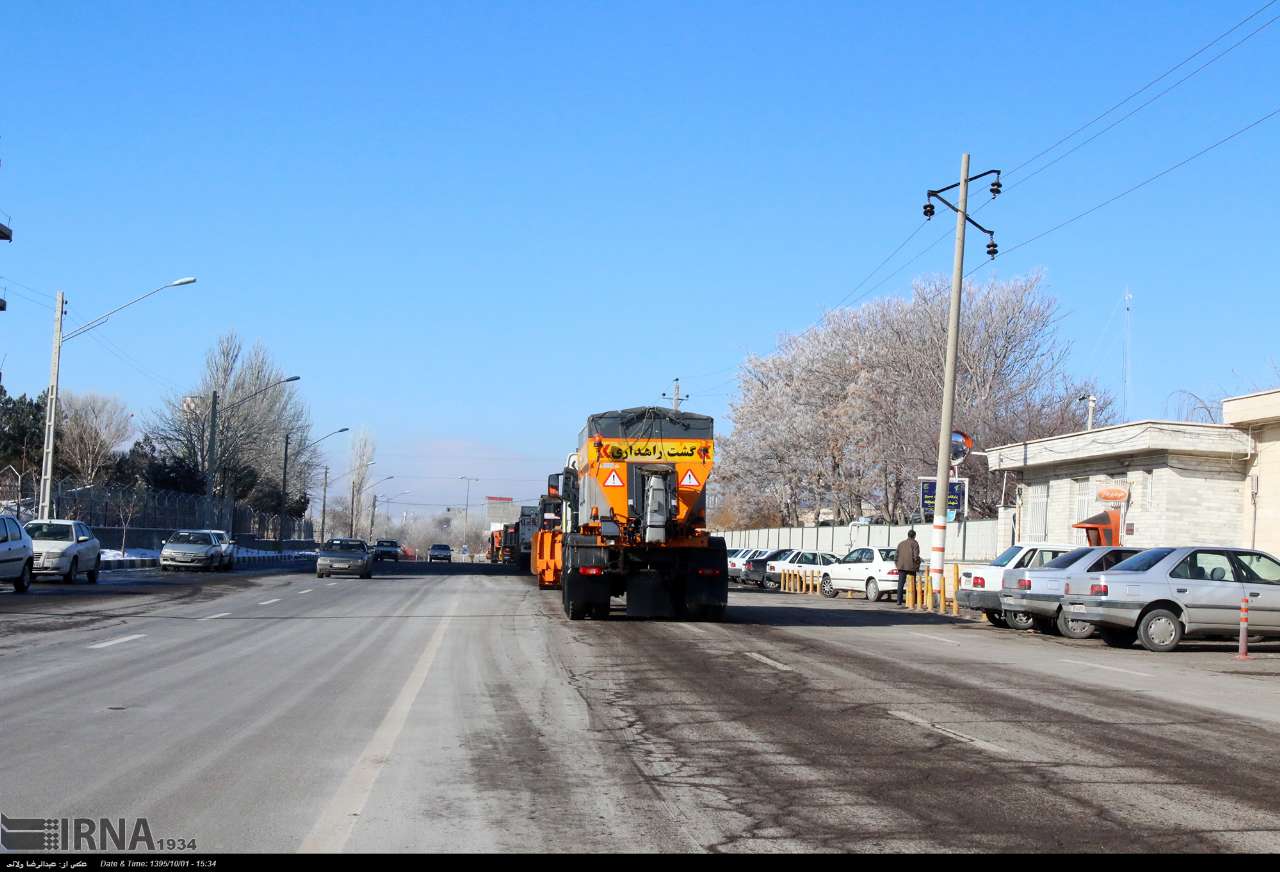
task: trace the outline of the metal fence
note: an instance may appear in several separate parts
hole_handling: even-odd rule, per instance
[[[927,555],[932,537],[932,525],[879,525],[767,528],[716,532],[712,535],[725,537],[728,548],[752,548],[769,549],[792,548],[828,552],[841,556],[856,547],[895,547],[911,529],[915,529],[923,552]],[[1002,549],[999,539],[998,522],[995,518],[948,523],[946,550],[946,560],[964,562],[984,561],[995,557]]]
[[[54,518],[79,520],[95,528],[123,528],[171,531],[182,528],[209,528],[226,530],[234,536],[274,539],[279,535],[279,517],[274,513],[258,512],[247,504],[209,496],[155,489],[146,487],[112,488],[104,485],[80,486],[69,480],[54,481],[51,492]],[[24,522],[33,518],[38,510],[39,479],[35,476],[20,477],[11,467],[0,471],[0,512],[11,515]],[[284,539],[312,540],[313,532],[310,519],[285,518]]]

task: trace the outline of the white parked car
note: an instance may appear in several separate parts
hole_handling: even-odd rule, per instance
[[[89,583],[97,583],[101,564],[101,551],[100,542],[89,527],[80,521],[48,519],[38,519],[27,522],[25,529],[32,542],[33,554],[32,572],[36,575],[60,575],[65,584],[73,584],[78,574],[84,572]]]
[[[1001,599],[1005,616],[1018,612],[1028,612],[1037,631],[1047,635],[1059,634],[1074,639],[1088,638],[1096,631],[1092,624],[1074,619],[1060,607],[1064,591],[1074,585],[1076,590],[1086,590],[1101,578],[1101,574],[1125,560],[1142,552],[1141,548],[1117,546],[1082,546],[1058,557],[1037,569],[1029,569],[1005,575]]]
[[[1032,616],[1026,612],[1004,613],[1001,598],[1005,577],[1020,570],[1040,567],[1075,548],[1072,544],[1026,543],[1011,546],[989,564],[962,571],[956,599],[959,606],[985,612],[990,622],[996,626],[1025,630],[1033,627]]]
[[[766,565],[764,588],[776,591],[781,585],[782,571],[805,573],[815,572],[819,575],[839,559],[836,555],[824,552],[812,551],[802,551],[797,549],[780,556]]]
[[[746,562],[749,559],[756,556],[762,556],[767,552],[757,549],[745,548],[731,550],[727,555],[728,565],[728,574],[731,579],[740,579]]]
[[[867,601],[875,601],[885,595],[897,596],[898,572],[895,565],[897,549],[889,547],[862,547],[853,549],[837,562],[826,567],[822,579],[822,592],[825,597],[836,597],[840,591],[852,591],[863,593]]]
[[[33,551],[32,541],[22,526],[10,517],[2,517],[0,521],[0,580],[11,581],[17,594],[29,591],[32,575]]]

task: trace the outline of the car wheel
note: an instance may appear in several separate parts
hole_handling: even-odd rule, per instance
[[[1125,628],[1114,628],[1102,627],[1099,632],[1103,643],[1110,647],[1126,649],[1131,647],[1137,637],[1136,630]]]
[[[762,589],[768,591],[776,591],[780,589],[780,582],[772,580],[766,577],[761,582]]]
[[[315,578],[320,579],[324,578],[324,574],[318,568],[315,573]]]
[[[1096,631],[1095,625],[1087,622],[1069,618],[1068,613],[1060,609],[1056,619],[1057,629],[1062,636],[1072,639],[1086,639],[1091,637]]]
[[[1042,635],[1051,636],[1058,635],[1057,621],[1051,619],[1036,616],[1032,618],[1034,628]]]
[[[78,557],[73,557],[67,573],[63,578],[63,582],[66,584],[74,584],[78,573]]]
[[[1175,649],[1183,635],[1183,625],[1176,614],[1166,609],[1154,609],[1143,616],[1138,623],[1137,637],[1143,647],[1152,652],[1167,652]]]
[[[372,571],[366,571],[361,573],[359,577],[366,580],[371,579],[372,575]]]
[[[97,584],[99,579],[99,575],[101,564],[101,558],[100,555],[93,570],[88,571],[86,575],[88,583],[93,584]]]
[[[1010,627],[1005,619],[1003,613],[995,610],[987,610],[985,613],[988,620],[995,627],[1004,629]]]
[[[1034,622],[1032,616],[1025,612],[1004,611],[1003,616],[1009,628],[1017,630],[1029,630],[1034,628]]]
[[[29,561],[24,564],[22,571],[19,576],[14,579],[13,584],[15,593],[25,593],[29,591],[32,579],[31,563]]]
[[[865,588],[865,599],[869,602],[874,602],[879,599],[880,593],[877,582],[873,579],[868,579]]]
[[[823,575],[821,582],[821,592],[824,598],[834,598],[838,595],[828,575]]]
[[[234,572],[234,559],[232,559],[227,562],[225,569],[226,572]]]

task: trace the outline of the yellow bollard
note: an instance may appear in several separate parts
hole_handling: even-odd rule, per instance
[[[953,617],[959,617],[958,604],[959,574],[959,563],[953,563],[951,567],[950,580],[951,587],[950,612]]]
[[[917,574],[911,576],[911,582],[904,585],[905,587],[905,608],[914,610],[916,601],[915,599]]]
[[[940,578],[938,597],[938,614],[945,614],[948,610],[947,606],[949,597],[948,592],[949,573],[944,565],[943,575]]]

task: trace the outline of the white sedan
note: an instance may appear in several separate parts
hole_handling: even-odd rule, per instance
[[[874,601],[886,595],[896,595],[898,580],[898,572],[895,566],[896,549],[887,547],[863,547],[853,549],[836,563],[825,568],[822,583],[822,593],[828,597],[836,597],[839,591],[852,591],[863,593],[867,601]]]

